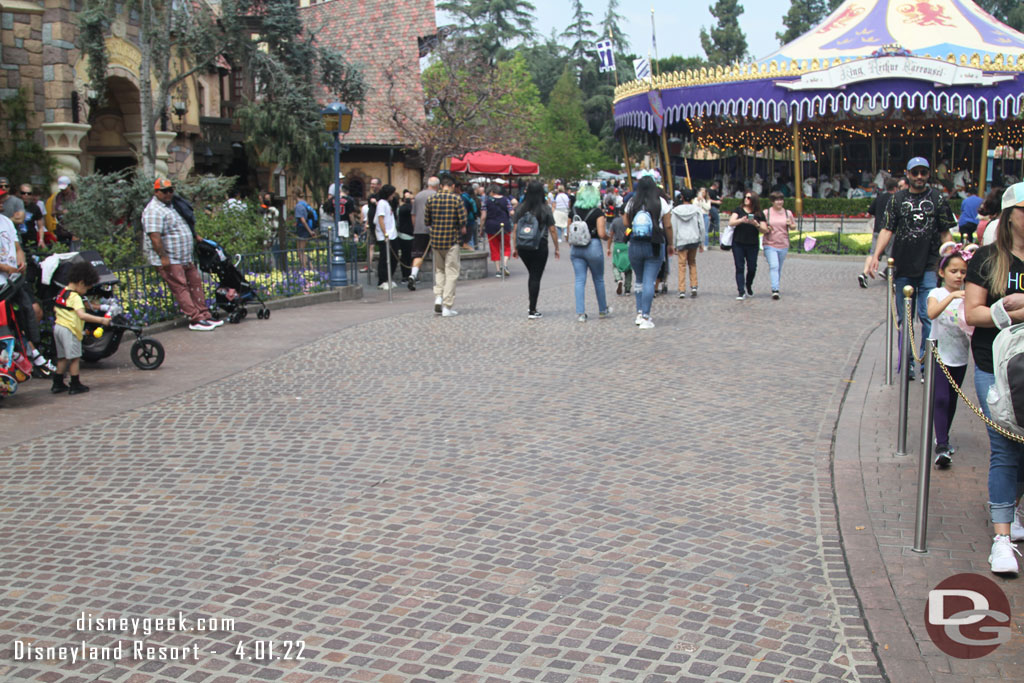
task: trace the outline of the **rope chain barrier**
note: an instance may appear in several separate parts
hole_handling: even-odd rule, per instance
[[[970,400],[964,393],[961,387],[953,378],[938,353],[936,341],[928,338],[927,342],[933,347],[933,357],[949,383],[966,406],[973,412],[989,427],[1002,436],[1018,443],[1024,444],[1024,436],[1011,432],[984,415],[982,409]],[[904,320],[910,323],[906,326],[909,330],[912,354],[918,363],[923,362],[923,358],[918,358],[915,349],[912,319],[910,309],[910,299],[905,297],[905,315]],[[891,289],[889,294],[893,297],[895,305],[895,289]],[[898,328],[898,323],[894,322]]]

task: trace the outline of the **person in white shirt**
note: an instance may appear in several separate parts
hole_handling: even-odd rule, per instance
[[[391,241],[397,238],[397,233],[394,210],[396,188],[389,184],[384,186],[379,190],[374,221],[375,235],[377,243],[382,246],[378,258],[378,288],[386,290],[391,288],[395,285],[391,278],[400,261]]]
[[[570,199],[563,186],[556,185],[553,202],[553,213],[559,242],[564,241],[566,231],[568,227],[569,221]]]

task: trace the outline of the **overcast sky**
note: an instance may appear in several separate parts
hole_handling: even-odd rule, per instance
[[[651,32],[650,9],[654,8],[659,58],[675,54],[686,56],[704,56],[699,37],[700,27],[710,27],[715,20],[707,9],[711,3],[700,2],[692,3],[679,0],[620,0],[618,12],[625,17],[623,29],[631,42],[631,51],[639,55],[646,55],[651,48]],[[779,47],[774,33],[783,31],[782,17],[789,8],[789,0],[747,0],[742,3],[746,11],[740,16],[740,24],[747,37],[749,52],[756,58],[764,57]],[[560,32],[571,22],[571,9],[569,0],[532,0],[536,10],[538,32],[547,37],[554,27]],[[607,0],[584,0],[583,6],[593,14],[593,20],[598,24],[607,10]],[[442,15],[438,19],[438,24],[450,23],[450,19]]]

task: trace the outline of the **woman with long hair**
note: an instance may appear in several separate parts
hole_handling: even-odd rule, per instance
[[[760,198],[754,191],[745,191],[742,205],[729,218],[729,225],[734,227],[732,250],[734,261],[736,282],[738,293],[736,299],[740,300],[753,295],[752,285],[756,274],[759,233],[764,234],[769,231],[765,216],[760,208]]]
[[[585,309],[585,287],[588,269],[590,271],[595,287],[600,319],[607,317],[610,311],[607,305],[604,281],[604,272],[603,241],[607,239],[605,218],[598,189],[593,184],[585,183],[578,189],[575,206],[575,212],[587,225],[590,235],[590,242],[585,246],[571,245],[570,253],[575,279],[575,303],[578,322],[586,322],[588,318]]]
[[[696,197],[693,203],[702,213],[704,221],[704,239],[703,247],[706,252],[709,248],[710,218],[710,212],[712,207],[708,193],[707,187],[702,186],[698,189]]]
[[[537,249],[520,249],[516,239],[517,230],[513,227],[512,252],[512,258],[521,258],[528,271],[528,294],[529,300],[528,319],[539,319],[543,315],[536,309],[541,279],[548,259],[548,233],[554,244],[555,258],[560,259],[559,243],[555,227],[555,219],[551,208],[546,202],[544,186],[538,181],[531,181],[527,186],[522,202],[518,204],[513,217],[513,226],[517,225],[526,214],[533,214],[541,231],[546,231]]]
[[[637,281],[634,288],[637,310],[636,325],[643,329],[650,329],[655,327],[650,315],[656,280],[661,268],[663,257],[663,248],[667,243],[669,255],[673,255],[671,222],[670,218],[671,206],[663,197],[652,176],[643,176],[636,185],[634,194],[625,209],[624,221],[629,237],[629,259]],[[652,223],[649,235],[640,235],[636,229],[648,220]]]
[[[1017,183],[1007,189],[1002,198],[998,232],[994,243],[978,249],[968,263],[965,293],[966,323],[975,327],[971,340],[975,371],[974,379],[977,397],[985,416],[991,417],[987,399],[990,388],[995,384],[993,344],[1000,330],[1024,321],[1024,183]],[[991,572],[1017,574],[1020,570],[1015,556],[1020,554],[1011,542],[1024,539],[1024,528],[1021,524],[1022,512],[1017,506],[1018,474],[1024,452],[1024,445],[1003,436],[987,426],[990,446],[990,460],[988,480],[988,494],[990,514],[995,533],[989,557]]]

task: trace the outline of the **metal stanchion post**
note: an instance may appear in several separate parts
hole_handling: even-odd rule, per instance
[[[393,302],[392,271],[390,241],[389,236],[385,235],[385,255],[387,271],[387,276],[386,283],[388,295],[388,301]]]
[[[915,533],[913,551],[919,553],[927,553],[927,531],[933,428],[933,399],[935,375],[935,341],[927,340],[927,345],[922,420],[917,501],[915,520]]]
[[[914,292],[914,287],[907,285],[903,288],[904,302],[904,316],[901,339],[900,374],[900,389],[897,444],[896,456],[907,456],[906,444],[907,440],[907,428],[909,389],[909,371],[914,361],[909,332],[913,322],[910,302]]]
[[[504,225],[503,221],[500,225],[499,240],[499,266],[502,282],[505,282],[505,272],[507,260],[504,247]]]
[[[895,312],[893,308],[894,291],[893,284],[894,259],[890,258],[887,261],[888,268],[886,273],[887,293],[886,347],[886,352],[885,359],[886,363],[885,384],[890,387],[893,383],[893,354],[894,330],[893,317]]]

